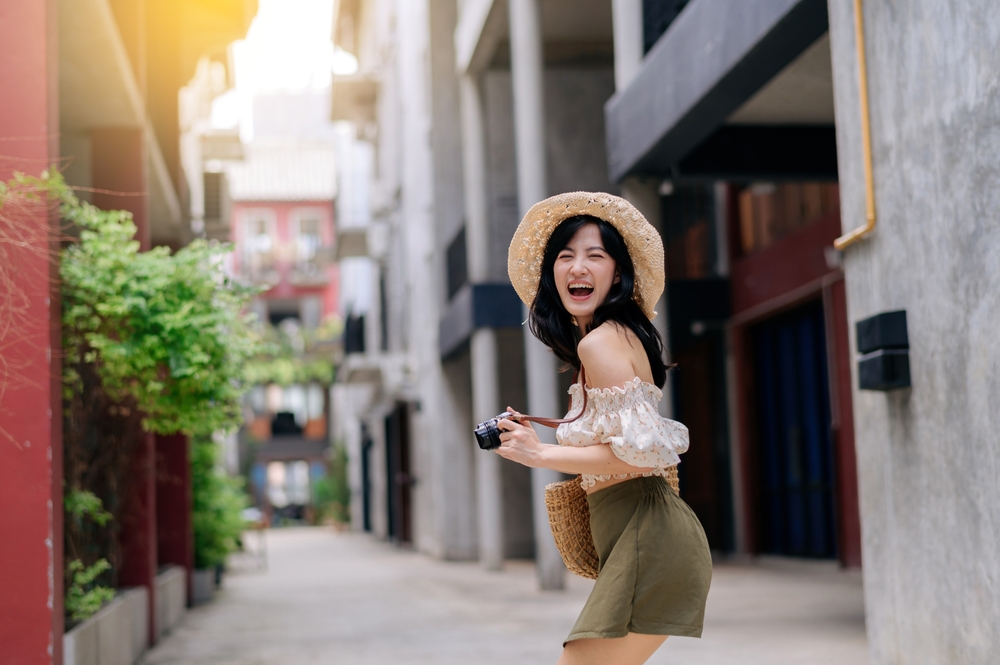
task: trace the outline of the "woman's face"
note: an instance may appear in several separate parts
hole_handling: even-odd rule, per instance
[[[565,309],[576,318],[581,330],[585,330],[591,320],[596,309],[605,301],[613,284],[619,280],[616,263],[605,251],[599,229],[596,224],[586,224],[577,231],[566,247],[558,253],[554,266],[554,276],[558,292]]]

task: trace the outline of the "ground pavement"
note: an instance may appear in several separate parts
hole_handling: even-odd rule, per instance
[[[566,592],[537,592],[530,562],[509,562],[503,572],[485,572],[475,563],[440,562],[418,553],[403,550],[361,534],[336,533],[324,527],[272,530],[268,535],[269,569],[255,572],[239,560],[213,602],[189,611],[180,625],[141,661],[146,665],[480,665],[554,665],[562,643],[590,589],[592,582],[570,575]],[[863,665],[867,663],[860,574],[839,572],[832,564],[804,564],[773,561],[751,565],[718,564],[715,569],[703,639],[671,637],[649,663],[660,665]]]

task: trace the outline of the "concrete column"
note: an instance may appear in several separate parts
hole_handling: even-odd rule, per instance
[[[42,665],[62,664],[63,608],[63,525],[59,294],[57,264],[48,252],[58,252],[56,221],[43,206],[17,211],[11,205],[0,211],[0,247],[5,254],[0,264],[6,296],[0,298],[0,328],[4,328],[0,367],[0,431],[0,615],[0,658],[3,662]],[[0,2],[0,123],[0,181],[7,181],[16,170],[35,175],[58,161],[57,3],[52,0]],[[2,241],[6,233],[16,228],[28,242],[22,245]],[[8,289],[20,295],[13,306]]]
[[[642,0],[612,0],[614,52],[615,80],[616,89],[621,90],[625,89],[640,69],[644,53]]]
[[[504,555],[503,500],[501,468],[501,459],[497,454],[480,451],[476,456],[476,467],[479,555],[481,563],[489,570],[498,570],[502,568]],[[477,423],[492,417],[502,410],[499,395],[499,378],[497,370],[497,347],[495,330],[483,328],[473,332],[471,347],[473,415]]]
[[[662,215],[660,197],[658,190],[659,183],[654,180],[634,178],[628,178],[621,183],[622,196],[636,207],[662,235]],[[655,308],[657,315],[653,321],[654,325],[661,334],[667,354],[667,359],[670,360],[670,347],[667,292],[665,283],[663,293]],[[673,418],[673,402],[671,382],[669,378],[663,389],[663,398],[660,404],[660,414],[665,417]]]
[[[543,44],[538,0],[508,0],[514,111],[515,141],[519,208],[522,215],[534,204],[548,196],[544,127]],[[536,560],[539,582],[542,589],[563,589],[565,584],[565,569],[551,534],[544,502],[544,487],[561,479],[561,473],[544,469],[532,469],[532,489],[536,547]],[[524,327],[528,408],[533,415],[558,414],[560,406],[557,396],[558,388],[555,356]],[[544,428],[537,428],[542,442],[554,442],[554,432]]]
[[[482,106],[478,82],[472,73],[460,77],[460,94],[462,125],[464,199],[466,215],[466,238],[469,278],[472,283],[488,281],[491,260],[488,233],[486,182],[485,142]],[[480,562],[489,570],[500,570],[504,554],[503,499],[500,459],[496,454],[480,453],[475,456],[476,467],[478,544]],[[474,422],[479,423],[499,413],[504,408],[500,403],[496,334],[493,329],[483,328],[474,331],[471,342],[472,412]]]

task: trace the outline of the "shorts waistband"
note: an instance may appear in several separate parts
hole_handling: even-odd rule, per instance
[[[614,496],[627,495],[640,495],[645,496],[662,495],[667,492],[673,494],[673,492],[664,476],[639,476],[634,478],[621,482],[588,495],[588,501],[592,506],[595,502],[604,500]]]

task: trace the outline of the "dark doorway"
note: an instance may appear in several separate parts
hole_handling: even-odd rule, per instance
[[[361,430],[362,447],[361,464],[362,486],[362,510],[363,528],[365,532],[372,532],[371,507],[372,500],[371,493],[371,455],[373,442],[369,432],[367,426],[363,424]]]
[[[398,402],[396,406],[385,420],[387,451],[388,507],[389,539],[399,543],[408,544],[412,542],[411,497],[411,487],[412,483],[410,459],[409,408],[405,402]]]
[[[822,302],[816,301],[757,325],[752,331],[755,366],[755,385],[757,421],[757,464],[758,548],[763,553],[806,557],[829,558],[837,557],[833,486],[833,453],[829,398],[826,342]]]
[[[674,353],[673,359],[679,366],[671,373],[676,418],[690,428],[690,446],[688,452],[683,455],[679,470],[681,495],[702,522],[711,549],[728,553],[734,549],[730,462],[724,363],[725,351],[721,331],[711,331],[698,337],[690,339]]]

